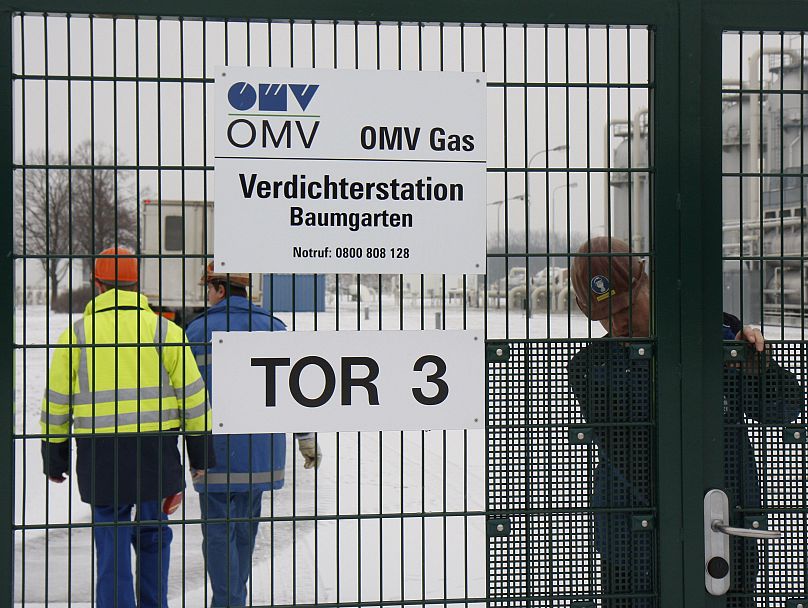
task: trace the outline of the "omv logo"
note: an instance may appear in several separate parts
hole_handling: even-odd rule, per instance
[[[257,90],[253,85],[243,81],[233,84],[228,91],[228,102],[233,109],[241,112],[256,109],[262,112],[287,112],[289,108],[289,93],[300,109],[305,112],[320,86],[316,84],[287,84],[265,83],[258,84]]]

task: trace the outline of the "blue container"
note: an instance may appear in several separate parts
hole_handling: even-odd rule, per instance
[[[325,310],[325,275],[294,274],[266,274],[263,278],[263,306],[272,312],[321,312]]]

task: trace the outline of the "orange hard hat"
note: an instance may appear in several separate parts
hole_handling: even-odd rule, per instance
[[[233,286],[249,287],[251,274],[247,273],[236,273],[216,272],[214,269],[214,262],[211,261],[206,265],[204,274],[200,278],[200,284],[203,285],[215,281],[219,281],[225,283],[229,282]]]
[[[603,237],[595,237],[582,245],[572,263],[572,284],[578,307],[590,320],[601,320],[625,309],[630,305],[634,293],[649,282],[644,269],[644,261],[632,254],[627,243],[617,238]]]
[[[124,286],[135,285],[138,281],[138,261],[133,251],[126,247],[111,247],[100,252],[95,260],[94,269],[94,278],[104,283]]]

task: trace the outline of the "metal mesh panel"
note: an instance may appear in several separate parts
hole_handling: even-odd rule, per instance
[[[294,330],[483,328],[488,339],[588,337],[600,334],[573,306],[568,269],[577,246],[588,237],[609,232],[628,240],[637,256],[651,252],[650,36],[648,27],[476,25],[218,21],[25,14],[14,17],[15,225],[17,422],[14,439],[17,461],[15,590],[19,605],[93,603],[97,579],[92,542],[97,531],[116,526],[94,520],[71,482],[57,487],[42,479],[37,425],[47,370],[60,332],[77,320],[91,294],[88,279],[99,249],[113,244],[134,247],[151,303],[181,324],[208,307],[197,278],[212,253],[212,72],[217,65],[258,65],[360,69],[485,71],[489,85],[488,273],[484,275],[268,276],[253,282],[250,293]],[[290,449],[285,490],[265,494],[261,516],[246,519],[260,525],[247,602],[251,605],[476,605],[506,595],[521,604],[563,605],[598,597],[607,577],[614,596],[656,593],[624,582],[626,570],[604,574],[594,543],[593,509],[590,502],[596,447],[570,445],[569,425],[584,423],[566,384],[566,364],[584,343],[522,344],[523,387],[508,375],[491,377],[489,399],[502,416],[488,446],[480,432],[324,434],[318,437],[326,458],[318,472],[302,471],[300,455]],[[210,603],[200,543],[202,517],[197,499],[189,488],[181,512],[162,525],[174,531],[168,588],[170,600],[186,606]],[[486,474],[491,514],[509,517],[512,533],[491,543],[490,571],[486,571]],[[650,435],[629,451],[633,474],[646,485],[642,467],[654,461]],[[617,507],[619,513],[652,517],[655,502],[650,492],[643,502]],[[521,444],[521,464],[506,460],[497,470],[497,450]],[[594,433],[624,441],[618,429],[587,421]],[[650,433],[646,410],[632,424]],[[512,488],[507,480],[518,469],[524,473]],[[632,570],[647,583],[655,576]]]
[[[786,599],[801,599],[806,593],[804,577],[806,561],[805,499],[806,495],[805,416],[806,346],[804,342],[769,342],[765,356],[749,353],[742,364],[728,363],[724,373],[725,419],[724,443],[726,491],[730,497],[730,508],[736,525],[743,527],[767,527],[784,533],[780,539],[763,541],[732,539],[731,555],[734,561],[729,606],[782,605]]]
[[[199,280],[204,262],[212,256],[212,100],[215,65],[261,65],[364,69],[481,69],[483,29],[479,26],[266,22],[25,15],[14,19],[17,212],[17,397],[16,600],[20,605],[74,605],[95,602],[97,574],[92,537],[109,526],[94,518],[71,482],[55,487],[42,477],[37,424],[48,366],[60,332],[78,318],[90,294],[88,281],[97,250],[110,245],[131,245],[137,252],[145,291],[153,305],[183,324],[208,306]],[[317,439],[326,457],[320,470],[306,471],[290,437],[285,489],[264,493],[261,515],[245,518],[258,527],[247,605],[416,605],[478,604],[485,595],[482,432],[321,434]],[[479,292],[477,277],[363,276],[281,276],[253,277],[250,295],[295,330],[459,328],[484,325],[480,296],[469,320],[470,294]],[[171,605],[208,605],[212,601],[200,548],[202,516],[199,500],[189,484],[181,511],[163,525],[173,531],[168,589]],[[111,466],[99,458],[91,462],[94,470]],[[257,255],[267,254],[266,243],[256,243]],[[143,531],[149,523],[136,522],[132,528]]]
[[[541,606],[584,605],[639,607],[656,605],[655,485],[653,479],[655,464],[651,344],[603,341],[533,341],[489,344],[489,356],[488,471],[489,592],[495,605]]]
[[[768,340],[765,356],[728,342],[724,351],[745,354],[743,363],[734,363],[728,355],[723,375],[724,395],[724,480],[735,524],[746,528],[764,526],[783,532],[778,540],[757,541],[733,539],[731,556],[734,560],[728,606],[795,606],[806,601],[806,497],[805,410],[806,354],[805,331],[806,295],[805,214],[805,101],[805,33],[726,32],[723,36],[724,62],[723,119],[723,229],[725,310],[759,327]]]
[[[804,64],[805,35],[800,34],[741,33],[726,33],[723,38],[725,55],[723,102],[723,229],[725,309],[748,322],[761,323],[779,333],[782,327],[790,328],[781,337],[804,337],[805,293],[805,146],[803,142],[806,82]]]

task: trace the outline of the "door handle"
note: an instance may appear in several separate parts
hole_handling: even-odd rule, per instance
[[[713,520],[712,525],[712,530],[728,535],[748,538],[765,539],[776,539],[782,536],[781,532],[777,530],[764,530],[749,528],[743,528],[733,527],[725,524],[720,520]]]
[[[711,489],[704,496],[705,580],[705,586],[710,594],[718,596],[723,595],[728,591],[730,584],[730,570],[732,566],[730,556],[730,536],[760,539],[775,539],[781,536],[781,531],[733,527],[729,525],[729,504],[727,496],[721,489]]]

